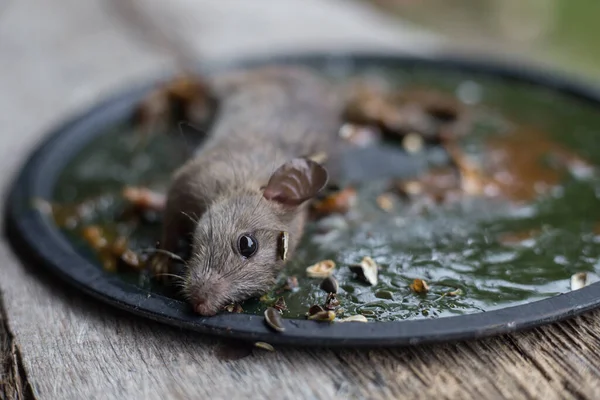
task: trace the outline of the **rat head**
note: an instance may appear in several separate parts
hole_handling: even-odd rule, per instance
[[[328,178],[326,170],[320,165],[308,159],[298,158],[285,163],[274,171],[263,191],[245,190],[224,197],[212,204],[198,222],[193,237],[191,257],[188,262],[183,291],[196,312],[206,316],[214,315],[223,307],[229,304],[242,301],[265,292],[272,286],[285,261],[287,247],[293,250],[299,239],[303,219],[301,215],[303,203],[313,197],[326,185]]]

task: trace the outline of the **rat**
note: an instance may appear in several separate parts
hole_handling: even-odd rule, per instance
[[[166,194],[161,237],[155,253],[149,261],[151,271],[157,278],[173,276],[175,256],[183,240],[189,255],[184,261],[183,273],[175,282],[194,311],[202,316],[213,316],[230,303],[238,303],[266,292],[271,288],[288,259],[292,257],[303,235],[310,201],[330,182],[335,161],[341,152],[339,131],[342,124],[344,100],[336,86],[311,68],[287,65],[257,67],[229,72],[212,77],[199,73],[192,51],[183,47],[184,41],[157,26],[137,1],[114,0],[109,3],[115,19],[125,22],[124,26],[136,28],[146,42],[154,42],[158,49],[174,57],[184,79],[173,79],[161,90],[155,91],[142,101],[135,114],[153,126],[164,126],[163,122],[178,122],[182,119],[208,127],[205,136],[192,155],[173,175]]]
[[[190,255],[185,261],[182,279],[178,281],[183,295],[196,313],[205,316],[215,315],[227,305],[261,295],[270,289],[289,258],[293,256],[302,236],[310,202],[329,182],[330,174],[319,158],[326,156],[328,164],[334,159],[340,142],[338,132],[342,122],[342,100],[331,83],[310,69],[292,66],[269,66],[231,73],[206,83],[208,95],[215,98],[218,107],[205,140],[190,159],[175,171],[167,191],[159,250],[149,261],[154,275],[168,275],[173,268],[168,253],[176,253],[182,238],[189,243]]]

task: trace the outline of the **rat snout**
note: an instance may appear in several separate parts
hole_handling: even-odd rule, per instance
[[[227,296],[226,287],[222,282],[214,283],[207,283],[194,289],[190,298],[190,302],[195,312],[203,316],[212,316],[218,313],[223,307],[227,305]]]
[[[216,314],[218,310],[214,305],[209,302],[208,301],[205,297],[197,297],[193,305],[194,307],[194,311],[199,314],[205,316],[212,316]]]

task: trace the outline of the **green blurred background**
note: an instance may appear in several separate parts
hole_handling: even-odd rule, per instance
[[[600,79],[600,0],[364,0],[391,14],[444,35],[466,48],[486,53],[493,52],[513,56],[529,58],[536,62],[551,65],[556,69]]]

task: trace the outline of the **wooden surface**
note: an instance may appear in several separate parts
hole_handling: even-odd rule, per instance
[[[0,286],[3,302],[0,312],[0,394],[8,398],[79,399],[187,399],[217,399],[260,398],[286,399],[387,398],[595,398],[600,391],[599,369],[600,313],[592,313],[568,322],[521,334],[473,342],[388,350],[278,349],[274,354],[250,349],[132,317],[81,295],[31,266],[22,266],[4,243],[0,248]],[[4,190],[26,154],[47,129],[123,85],[150,75],[169,64],[163,58],[118,30],[97,2],[76,0],[33,1],[19,0],[0,8],[0,179]],[[395,24],[350,1],[212,1],[184,0],[170,3],[180,15],[195,14],[203,29],[194,24],[174,24],[190,30],[207,57],[227,57],[233,54],[310,49],[383,47],[416,51],[435,51],[438,40]]]

